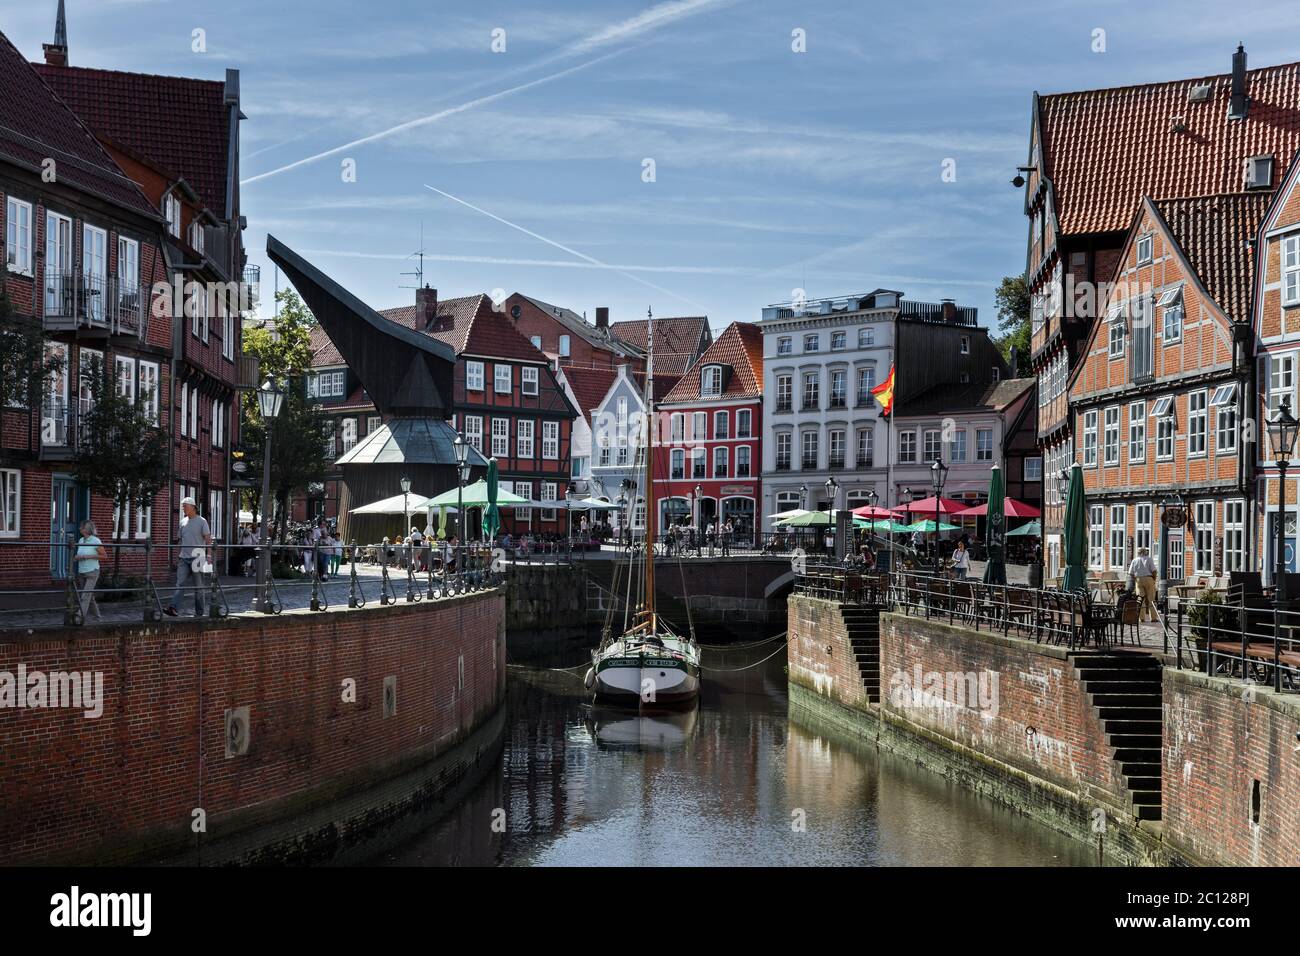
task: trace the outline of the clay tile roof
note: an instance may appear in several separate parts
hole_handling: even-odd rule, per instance
[[[452,347],[458,355],[465,354],[495,358],[507,358],[545,364],[549,361],[503,314],[494,310],[490,297],[479,295],[441,300],[437,303],[437,315],[444,323],[442,327],[431,332],[419,327],[416,306],[408,306],[378,311],[380,315],[405,326],[430,335]]]
[[[660,374],[680,376],[689,368],[708,343],[708,317],[666,317],[654,319],[654,361],[656,377]],[[644,353],[647,348],[647,320],[611,322],[610,331],[613,336]]]
[[[59,98],[5,36],[0,33],[0,157],[38,171],[47,158],[55,160],[59,181],[120,206],[160,218],[158,213],[134,183],[128,179],[87,127]]]
[[[733,371],[721,396],[725,398],[760,397],[762,390],[762,331],[756,323],[733,322],[705,351],[690,371],[681,378],[663,400],[668,403],[687,402],[701,398],[701,372],[706,365],[716,364],[730,366]]]
[[[1300,72],[1294,63],[1246,71],[1246,86],[1250,101],[1246,119],[1227,119],[1231,78],[1230,74],[1135,86],[1039,96],[1038,105],[1044,172],[1052,183],[1060,231],[1066,235],[1124,230],[1143,195],[1158,198],[1243,192],[1243,161],[1252,156],[1274,155],[1276,175],[1300,146]],[[1208,85],[1210,95],[1202,102],[1189,102],[1190,91]],[[1182,131],[1175,130],[1175,119],[1182,123]]]
[[[602,401],[617,377],[617,369],[605,367],[586,367],[562,366],[562,370],[572,389],[583,416],[588,416]]]
[[[200,197],[201,204],[224,217],[227,187],[229,121],[224,82],[37,63],[32,65],[42,78],[96,135],[185,179]]]
[[[317,325],[312,327],[309,339],[309,347],[312,355],[311,364],[313,368],[340,366],[346,366],[346,362],[337,348],[321,326]]]
[[[1248,242],[1254,238],[1274,196],[1273,192],[1253,192],[1182,199],[1159,200],[1154,203],[1170,232],[1213,299],[1232,321],[1245,322],[1250,320],[1254,257]]]

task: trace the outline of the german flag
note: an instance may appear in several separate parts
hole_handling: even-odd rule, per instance
[[[883,414],[887,415],[891,414],[894,397],[895,369],[891,364],[890,372],[884,381],[872,389],[871,393],[880,404]]]

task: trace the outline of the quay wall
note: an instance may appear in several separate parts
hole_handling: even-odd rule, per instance
[[[80,709],[0,707],[0,863],[263,862],[322,862],[339,858],[351,846],[414,809],[430,811],[463,790],[476,770],[486,771],[501,742],[506,681],[504,597],[498,589],[434,601],[325,612],[289,611],[275,617],[247,614],[222,619],[0,633],[0,673],[82,671],[103,674],[102,715],[88,718]]]

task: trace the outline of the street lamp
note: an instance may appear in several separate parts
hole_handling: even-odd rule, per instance
[[[573,505],[577,497],[577,495],[574,484],[570,483],[567,487],[565,492],[566,506],[566,510],[568,514],[568,532],[569,550],[571,553],[572,545],[572,536],[573,526],[572,517]]]
[[[263,466],[260,549],[258,565],[257,596],[254,609],[263,613],[273,613],[273,604],[270,593],[271,581],[271,567],[269,545],[269,532],[271,499],[270,484],[270,469],[273,425],[282,410],[284,395],[273,380],[267,379],[257,391],[257,400],[265,431]]]
[[[940,496],[944,486],[948,469],[938,458],[932,462],[931,469],[932,482],[935,498],[935,548],[934,561],[936,573],[938,571],[940,550],[939,546],[940,504]]]
[[[802,509],[806,510],[806,508],[808,497],[808,488],[806,484],[801,484],[800,490],[801,506]]]
[[[1058,505],[1063,504],[1068,494],[1069,482],[1069,474],[1063,467],[1058,473],[1056,477],[1058,490]]]
[[[833,476],[829,476],[825,484],[827,492],[827,497],[830,510],[834,513],[837,497],[838,483]]]
[[[1279,665],[1280,643],[1280,618],[1287,596],[1285,541],[1286,497],[1286,479],[1287,467],[1294,450],[1300,423],[1291,413],[1289,398],[1284,398],[1274,419],[1268,422],[1267,427],[1279,472],[1279,502],[1277,518],[1276,575],[1274,594],[1275,619],[1274,630],[1274,662],[1275,690],[1281,692],[1281,670]]]
[[[409,505],[409,496],[412,483],[409,477],[404,476],[399,480],[404,500],[404,534],[407,570],[407,587],[406,602],[411,603],[415,601],[413,582],[415,553],[411,539],[411,531]]]
[[[458,476],[458,517],[460,545],[463,547],[465,543],[465,527],[463,497],[463,490],[468,477],[469,468],[467,464],[469,448],[462,432],[457,432],[453,444],[457,462]]]

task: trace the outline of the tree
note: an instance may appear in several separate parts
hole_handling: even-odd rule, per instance
[[[258,357],[260,378],[275,380],[285,392],[282,408],[272,429],[271,484],[273,500],[278,504],[279,517],[275,529],[275,538],[282,541],[289,498],[293,493],[325,478],[330,467],[324,446],[326,426],[333,424],[320,408],[307,400],[305,378],[311,362],[310,334],[317,321],[292,288],[277,292],[277,313],[273,323],[244,330],[244,351]],[[248,475],[255,485],[254,508],[261,509],[260,488],[266,432],[254,393],[245,397],[242,434],[247,448]]]
[[[995,341],[1004,358],[1011,362],[1011,349],[1015,348],[1016,362],[1011,374],[1018,376],[1022,370],[1028,370],[1028,362],[1031,346],[1031,299],[1024,274],[1004,277],[995,293],[995,303],[999,320],[999,335]]]
[[[39,406],[42,399],[42,389],[46,376],[62,367],[62,360],[51,350],[47,350],[41,322],[37,318],[17,315],[7,294],[4,283],[0,281],[0,408],[21,407],[31,408]]]
[[[73,469],[78,479],[93,491],[113,501],[116,515],[127,515],[131,506],[137,509],[151,506],[154,497],[167,485],[170,467],[171,442],[168,435],[155,419],[158,409],[146,403],[144,395],[136,401],[119,391],[99,359],[93,357],[81,371],[88,395],[87,405],[80,414]],[[115,520],[112,538],[118,542],[125,530],[125,520]],[[113,579],[119,577],[121,549],[115,548]]]

